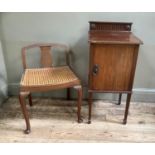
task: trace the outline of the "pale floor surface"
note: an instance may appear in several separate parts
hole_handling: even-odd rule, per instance
[[[124,103],[119,106],[114,103],[102,101],[93,101],[92,124],[87,124],[88,108],[86,100],[83,103],[82,109],[83,123],[79,124],[77,123],[76,110],[76,101],[41,99],[37,98],[33,99],[33,107],[30,108],[27,103],[30,114],[30,121],[32,130],[30,134],[26,136],[23,132],[23,129],[25,129],[25,122],[23,118],[18,100],[18,98],[12,97],[0,108],[0,142],[155,142],[155,103],[131,103],[127,126],[121,124],[123,117],[125,104]]]

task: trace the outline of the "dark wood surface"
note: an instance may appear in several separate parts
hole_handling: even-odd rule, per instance
[[[119,97],[118,106],[121,102],[121,93],[127,93],[127,99],[124,117],[123,123],[126,124],[132,91],[133,83],[137,60],[139,46],[143,42],[133,34],[131,30],[132,23],[118,22],[101,22],[95,21],[90,23],[89,37],[88,39],[90,46],[89,72],[89,91],[88,89],[89,95],[89,124],[91,121],[92,93],[104,92],[107,93],[119,93]]]
[[[102,30],[107,31],[120,31],[118,32],[123,31],[131,31],[131,29],[132,23],[130,22],[109,22],[105,21],[107,22],[103,21],[105,22],[99,21],[90,21],[89,24],[90,27],[89,28],[92,32],[92,30],[99,31],[104,31]]]
[[[108,31],[90,31],[89,34],[89,42],[92,43],[99,43],[97,44],[101,43],[100,44],[106,43],[104,44],[135,44],[133,45],[138,44],[136,45],[142,44],[142,41],[135,36],[132,32],[119,32],[115,31],[117,32],[113,31],[114,32]]]

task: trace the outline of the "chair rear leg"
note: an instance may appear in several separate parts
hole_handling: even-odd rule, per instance
[[[72,99],[70,97],[70,88],[67,88],[67,100],[68,100]]]
[[[32,96],[30,92],[28,96],[29,100],[29,105],[32,106],[33,106],[32,101]]]
[[[24,130],[25,135],[26,134],[29,134],[31,129],[30,127],[29,116],[28,112],[26,108],[26,105],[25,98],[30,94],[26,92],[20,92],[19,99],[22,111],[25,119],[26,125],[26,130]]]

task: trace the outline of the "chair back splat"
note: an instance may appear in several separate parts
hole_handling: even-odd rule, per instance
[[[52,67],[52,58],[50,53],[51,47],[52,46],[40,46],[41,52],[41,64],[43,68],[50,67]]]

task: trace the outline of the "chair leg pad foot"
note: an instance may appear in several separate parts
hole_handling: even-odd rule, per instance
[[[84,120],[80,118],[78,121],[78,123],[82,123],[83,121]]]
[[[117,105],[121,105],[121,103],[114,103]]]
[[[123,120],[123,124],[126,125],[127,121],[125,120]]]
[[[26,134],[28,134],[32,131],[29,129],[28,129],[24,130],[25,135]]]
[[[88,124],[91,124],[91,120],[88,120]]]

